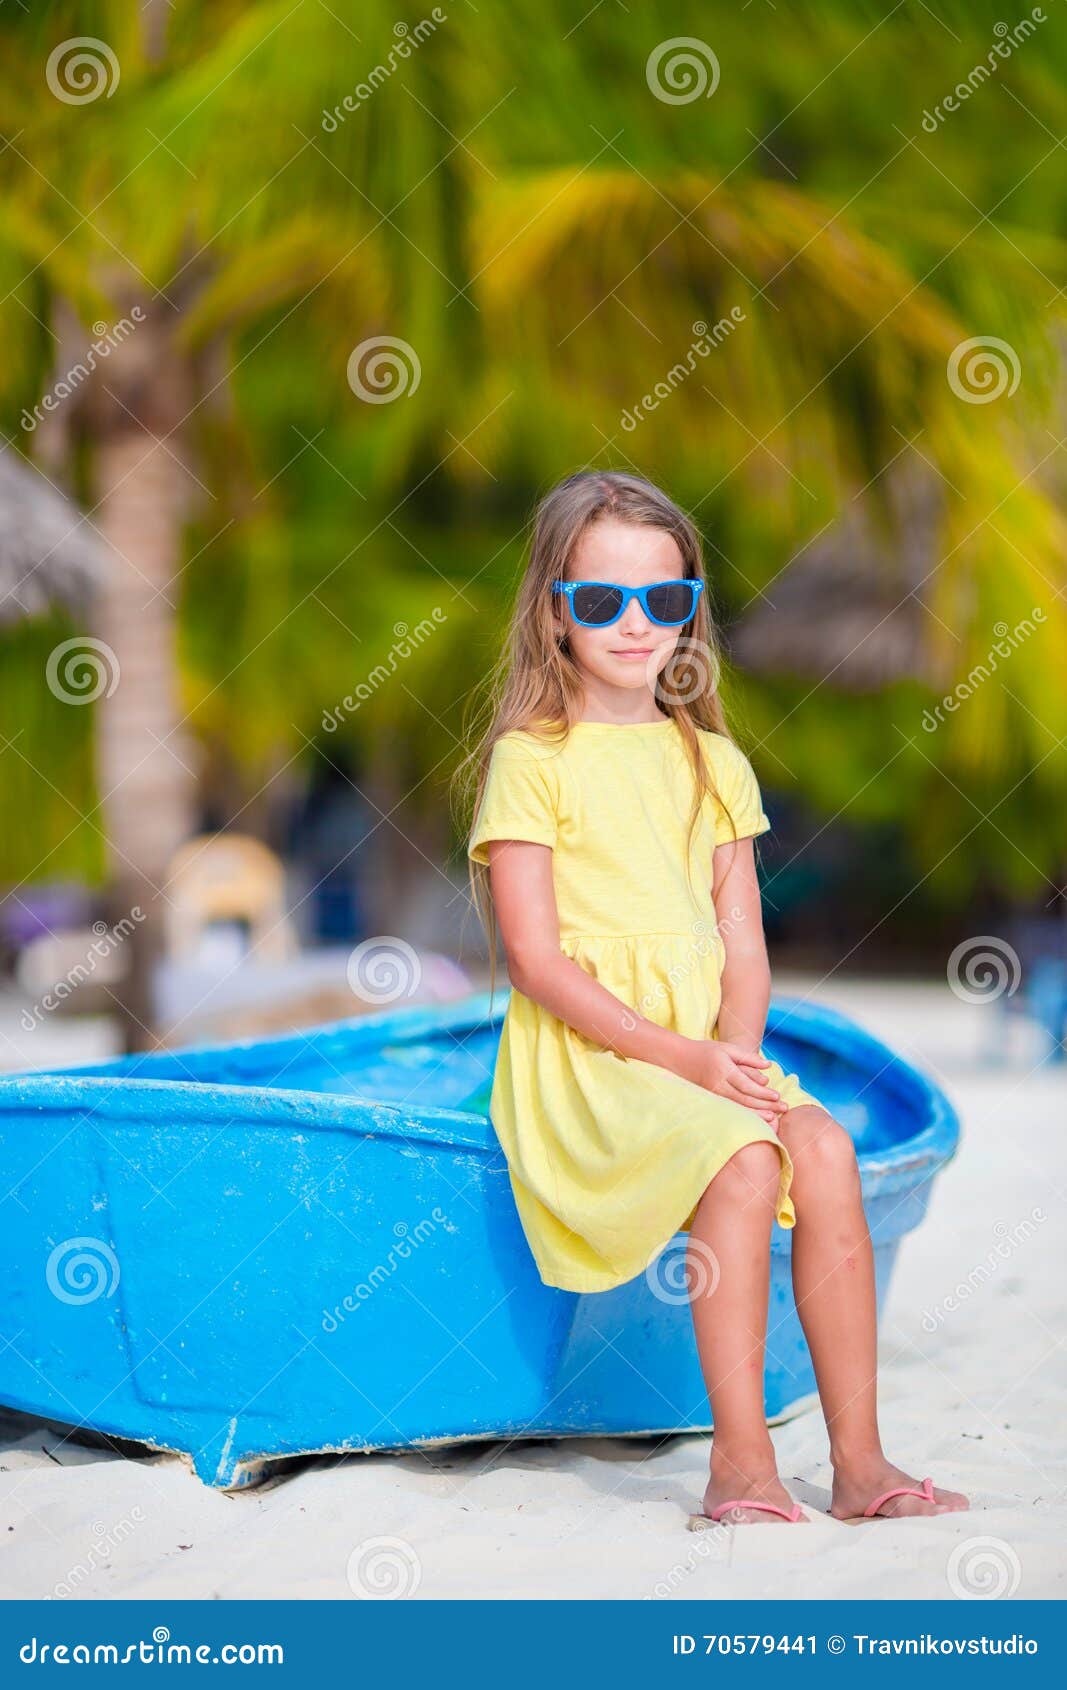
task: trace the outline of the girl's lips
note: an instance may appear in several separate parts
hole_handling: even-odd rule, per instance
[[[652,648],[642,648],[638,649],[628,648],[627,649],[614,651],[613,654],[623,658],[635,658],[639,657],[646,658],[652,654]]]

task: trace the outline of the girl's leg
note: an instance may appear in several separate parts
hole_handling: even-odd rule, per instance
[[[695,1214],[687,1248],[687,1275],[692,1316],[702,1371],[712,1408],[714,1425],[709,1482],[704,1497],[704,1513],[727,1500],[750,1497],[790,1510],[793,1501],[779,1481],[764,1409],[764,1356],[769,1290],[770,1235],[782,1167],[779,1150],[767,1142],[754,1142],[734,1155],[704,1192]],[[739,1516],[747,1523],[782,1523],[777,1516],[756,1509]]]
[[[873,1253],[863,1208],[859,1170],[852,1141],[846,1129],[821,1108],[807,1104],[783,1112],[777,1130],[794,1163],[793,1197],[797,1217],[792,1236],[792,1269],[796,1303],[812,1357],[828,1432],[834,1476],[831,1513],[840,1518],[860,1513],[877,1494],[899,1485],[918,1485],[920,1481],[890,1463],[882,1450],[877,1417],[877,1319]],[[908,1495],[886,1503],[880,1513],[899,1515],[938,1513],[968,1507],[967,1499],[959,1493],[935,1489],[935,1504]]]

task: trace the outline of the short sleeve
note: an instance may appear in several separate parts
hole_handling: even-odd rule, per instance
[[[712,758],[712,769],[717,788],[729,811],[719,806],[716,820],[715,845],[731,843],[736,839],[757,836],[769,830],[771,825],[764,810],[757,780],[749,760],[733,742],[720,735],[715,735],[715,752]]]
[[[488,864],[487,842],[498,839],[514,839],[555,846],[558,826],[555,777],[549,759],[505,735],[494,745],[478,815],[468,845],[468,856],[478,863]]]

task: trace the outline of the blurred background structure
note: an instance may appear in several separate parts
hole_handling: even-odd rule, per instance
[[[662,482],[699,522],[731,663],[723,682],[728,714],[758,772],[775,829],[760,851],[773,961],[829,974],[927,975],[1039,1011],[1053,1048],[1062,1037],[1067,856],[1067,636],[1063,346],[1067,203],[1062,141],[1067,34],[1058,0],[1012,18],[986,0],[728,7],[502,0],[430,8],[311,0],[44,1],[0,16],[0,313],[3,319],[0,479],[0,1063],[44,1066],[88,1014],[105,1044],[229,1036],[465,992],[485,977],[483,938],[468,906],[464,830],[448,788],[505,626],[533,502],[558,477],[584,465],[630,469]]]

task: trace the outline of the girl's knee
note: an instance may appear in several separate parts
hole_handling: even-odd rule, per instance
[[[742,1203],[751,1202],[772,1207],[776,1205],[779,1188],[782,1162],[780,1152],[769,1141],[754,1141],[744,1146],[730,1158],[716,1177],[716,1184],[734,1187],[737,1200]]]
[[[793,1160],[796,1183],[837,1194],[850,1187],[860,1188],[859,1170],[854,1144],[846,1128],[823,1110],[804,1106],[787,1112],[779,1125],[779,1134]]]

